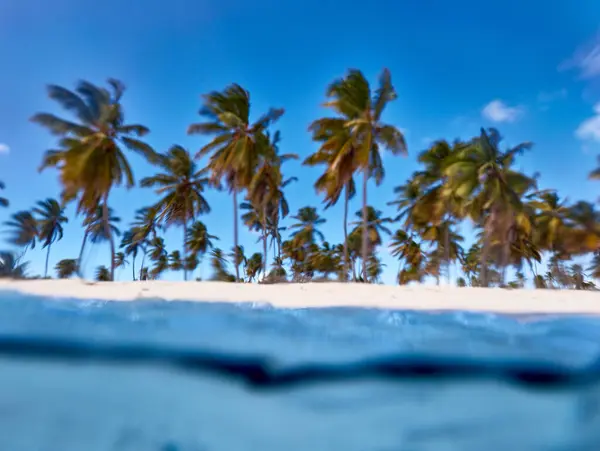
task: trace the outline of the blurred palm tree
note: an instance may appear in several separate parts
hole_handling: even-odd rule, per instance
[[[290,218],[298,221],[289,227],[292,232],[291,237],[301,246],[314,243],[317,237],[321,242],[325,241],[325,237],[318,227],[326,222],[325,218],[320,217],[315,207],[304,207],[299,210],[297,214]]]
[[[64,214],[64,208],[55,199],[49,198],[43,201],[39,201],[33,211],[37,218],[38,237],[41,243],[43,243],[42,248],[47,248],[45,263],[44,278],[48,278],[48,269],[50,250],[53,243],[62,239],[64,231],[62,224],[68,222],[68,218]]]
[[[405,155],[407,151],[405,140],[401,131],[394,126],[382,122],[382,115],[388,103],[396,99],[397,95],[392,83],[390,70],[385,69],[380,76],[378,88],[372,93],[369,83],[361,71],[352,69],[348,71],[346,76],[333,82],[328,88],[327,93],[328,100],[324,105],[331,108],[339,115],[337,118],[321,120],[321,128],[339,129],[339,119],[343,119],[343,127],[347,132],[348,141],[345,145],[346,152],[353,152],[352,172],[359,170],[363,173],[362,200],[363,223],[364,222],[362,241],[363,280],[367,281],[367,264],[369,249],[368,229],[366,225],[368,219],[367,198],[367,182],[370,177],[374,177],[378,183],[384,178],[384,170],[381,155],[383,150],[388,150],[394,155]]]
[[[26,277],[26,273],[28,265],[28,262],[22,262],[20,257],[17,257],[15,253],[8,251],[0,251],[0,278],[22,279]]]
[[[111,276],[109,270],[106,266],[101,265],[96,268],[95,276],[95,280],[100,282],[104,282],[111,281]]]
[[[63,259],[58,262],[55,266],[55,270],[57,274],[58,278],[63,279],[69,278],[76,274],[78,267],[78,263],[76,259]]]
[[[237,84],[232,84],[220,92],[214,91],[203,96],[203,106],[198,113],[206,122],[192,124],[188,129],[188,134],[201,134],[214,136],[213,140],[199,150],[197,158],[211,155],[207,167],[210,172],[212,182],[218,187],[224,181],[233,198],[234,222],[234,248],[238,247],[238,225],[237,210],[238,206],[237,193],[249,186],[259,164],[261,154],[265,148],[262,144],[264,134],[270,125],[276,122],[284,113],[284,109],[271,109],[254,123],[250,122],[250,93]],[[239,281],[239,267],[236,265],[236,277]]]
[[[194,220],[199,215],[210,212],[210,208],[203,194],[209,180],[205,170],[199,170],[187,150],[180,146],[172,146],[167,154],[159,156],[156,161],[163,172],[151,177],[147,177],[141,180],[141,186],[146,187],[156,188],[156,193],[162,196],[155,205],[159,223],[164,222],[166,228],[172,225],[181,225],[184,233],[183,246],[183,260],[187,259],[188,255],[187,242],[189,222]],[[187,280],[187,266],[183,264],[184,280]]]
[[[114,280],[114,264],[115,246],[109,221],[108,200],[112,187],[124,184],[128,189],[134,185],[134,175],[123,149],[125,147],[141,155],[150,161],[154,161],[156,155],[152,148],[138,138],[146,135],[149,131],[146,127],[136,124],[126,124],[121,100],[126,88],[123,83],[115,79],[108,79],[108,89],[85,81],[80,81],[74,91],[55,85],[48,85],[48,96],[74,117],[75,121],[64,119],[49,113],[38,113],[30,120],[41,125],[60,138],[58,149],[49,150],[45,153],[40,170],[53,166],[58,169],[63,190],[62,195],[63,205],[72,200],[77,199],[77,212],[88,215],[101,206],[106,238],[110,241],[111,254],[110,280]]]
[[[3,223],[8,229],[9,236],[8,241],[11,244],[23,248],[24,253],[29,249],[34,249],[36,245],[39,235],[38,223],[33,215],[31,211],[19,211],[13,214],[12,214],[9,220]]]
[[[447,189],[448,194],[463,200],[465,210],[474,222],[483,226],[484,231],[480,273],[482,286],[488,286],[487,267],[489,252],[494,239],[503,244],[505,251],[503,255],[508,256],[514,237],[515,216],[523,211],[523,196],[536,187],[536,180],[513,169],[516,156],[531,148],[533,143],[528,142],[517,145],[504,151],[500,150],[501,136],[496,129],[491,128],[487,130],[481,129],[480,136],[465,145],[453,155],[443,171],[449,182]]]
[[[97,244],[111,239],[115,236],[119,237],[121,233],[117,225],[122,220],[114,214],[113,208],[108,208],[107,213],[107,218],[105,218],[105,211],[100,205],[94,210],[87,212],[82,224],[84,228],[84,234],[78,260],[79,264],[78,274],[82,277],[82,262],[84,250],[88,240],[93,244]],[[107,232],[106,223],[109,225],[109,232]],[[115,264],[113,263],[111,267]]]

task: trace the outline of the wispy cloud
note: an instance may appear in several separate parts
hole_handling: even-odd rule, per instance
[[[575,133],[576,137],[584,141],[589,141],[600,142],[600,102],[594,106],[594,116],[583,121],[576,130]]]
[[[8,145],[3,143],[0,143],[0,154],[8,154],[10,151],[10,149]]]
[[[568,92],[564,87],[563,89],[552,91],[543,91],[538,94],[538,102],[545,104],[564,99],[568,96]]]
[[[501,100],[497,99],[487,104],[482,110],[483,117],[493,122],[514,122],[520,117],[521,117],[524,111],[523,107],[519,106],[510,106]]]
[[[583,79],[592,79],[600,76],[600,33],[597,33],[593,38],[576,49],[574,53],[570,58],[559,65],[559,70],[577,70],[579,73],[579,77]]]

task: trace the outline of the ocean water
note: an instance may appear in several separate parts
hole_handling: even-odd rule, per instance
[[[508,316],[462,312],[419,312],[345,308],[283,310],[264,305],[151,301],[119,302],[44,299],[0,291],[0,450],[5,451],[297,451],[341,450],[346,451],[493,451],[500,450],[600,451],[600,318],[555,316]]]

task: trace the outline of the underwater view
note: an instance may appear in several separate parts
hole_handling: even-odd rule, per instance
[[[514,316],[462,312],[434,313],[344,308],[304,309],[274,309],[268,305],[154,301],[118,302],[43,299],[4,291],[0,305],[0,449],[15,451],[51,450],[72,451],[337,450],[415,451],[492,450],[598,450],[600,446],[600,317]]]

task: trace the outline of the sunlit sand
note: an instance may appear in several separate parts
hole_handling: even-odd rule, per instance
[[[57,298],[68,298],[124,301],[161,299],[166,301],[183,300],[204,302],[255,303],[267,303],[275,307],[286,308],[354,307],[412,310],[459,310],[525,314],[534,313],[600,314],[600,293],[591,291],[519,289],[515,290],[492,288],[462,288],[443,286],[392,286],[363,284],[321,283],[264,285],[254,284],[238,284],[222,282],[182,282],[160,281],[128,282],[91,282],[80,280],[38,280],[18,281],[2,280],[0,284],[0,290],[16,291],[23,294]]]

